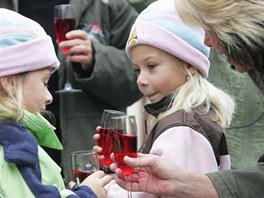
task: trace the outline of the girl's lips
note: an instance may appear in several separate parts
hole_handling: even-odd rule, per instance
[[[152,93],[154,94],[151,94],[145,95],[149,98],[153,97],[156,93]]]
[[[152,94],[146,95],[148,99],[152,102],[155,100],[153,99],[154,97],[157,93],[154,93]]]

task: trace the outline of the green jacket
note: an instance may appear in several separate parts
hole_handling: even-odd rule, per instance
[[[264,162],[261,162],[256,165],[249,168],[245,168],[237,170],[230,170],[207,174],[212,181],[219,194],[221,198],[257,198],[264,197],[263,185],[264,183]]]
[[[263,80],[255,84],[260,88],[259,91],[252,82],[250,78],[254,81],[259,78],[259,74],[256,71],[252,70],[248,72],[249,76],[247,74],[243,75],[231,70],[230,66],[226,66],[225,61],[218,55],[212,51],[211,56],[212,61],[219,64],[212,65],[211,73],[209,75],[212,81],[218,84],[222,83],[222,87],[230,91],[235,97],[238,102],[237,107],[237,112],[232,125],[233,129],[227,129],[226,134],[233,168],[241,168],[236,170],[223,171],[207,174],[212,181],[220,196],[220,197],[227,198],[235,197],[240,198],[264,197],[263,185],[264,183],[264,167],[263,156],[259,163],[256,165],[258,157],[263,154],[264,142],[264,117],[258,119],[264,111],[264,101],[263,97],[264,93],[264,84]],[[249,123],[253,123],[255,120],[256,122],[248,127],[240,127]]]
[[[63,179],[61,176],[61,169],[39,145],[44,145],[53,148],[62,149],[62,147],[54,132],[54,129],[40,114],[34,115],[26,111],[22,123],[17,123],[16,121],[8,120],[1,120],[0,125],[0,198],[31,198],[36,197],[40,198],[53,197],[66,197],[70,198],[79,197],[95,198],[97,196],[87,187],[80,187],[72,191],[65,188]]]
[[[4,160],[0,160],[0,198],[13,198],[17,197],[26,198],[31,198],[35,197],[30,188],[22,176],[18,168],[14,162],[10,163]],[[51,185],[55,186],[53,195],[59,195],[62,197],[68,197],[66,196],[74,193],[66,189],[64,185],[63,180],[60,173],[61,169],[47,154],[42,148],[38,146],[38,153],[40,162],[40,166],[42,178],[42,185]],[[4,159],[4,147],[0,144],[0,159]],[[52,191],[48,192],[51,193]]]
[[[147,6],[157,0],[128,0],[128,1],[139,13],[147,7]]]
[[[229,151],[231,158],[232,169],[236,169],[255,165],[259,157],[263,154],[264,146],[264,116],[259,117],[264,114],[264,98],[260,91],[254,84],[248,74],[242,74],[237,72],[226,62],[226,58],[224,56],[220,55],[213,49],[211,49],[210,59],[211,63],[209,78],[208,78],[210,82],[234,96],[236,103],[236,110],[230,127],[225,132]],[[248,125],[250,126],[247,127],[242,127]],[[250,123],[255,123],[251,125],[249,125]]]

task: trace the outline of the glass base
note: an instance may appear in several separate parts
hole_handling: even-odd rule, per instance
[[[73,93],[82,92],[82,90],[78,89],[61,89],[63,90],[58,90],[54,92],[56,93]]]
[[[72,84],[66,83],[64,87],[64,89],[55,91],[55,93],[72,93],[81,92],[83,91],[79,89],[75,89],[70,85]]]

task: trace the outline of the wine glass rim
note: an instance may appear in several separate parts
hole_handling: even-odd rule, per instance
[[[130,118],[135,119],[135,115],[129,115],[125,114],[127,115],[122,115],[112,116],[111,119],[115,119],[114,120],[122,118]]]
[[[104,109],[104,112],[108,113],[119,114],[126,115],[126,113],[122,111],[115,110],[111,109]]]
[[[71,4],[58,4],[54,6],[55,8],[60,7],[65,7],[63,6],[67,7],[65,6],[69,7],[73,7],[73,5]]]
[[[96,153],[92,150],[76,150],[78,151],[74,151],[70,154],[75,155],[81,154],[84,155],[93,155]]]

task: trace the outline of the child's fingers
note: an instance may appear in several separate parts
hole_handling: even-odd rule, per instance
[[[97,132],[99,133],[100,128],[103,128],[101,126],[97,126],[96,129]]]
[[[93,147],[93,151],[97,153],[103,152],[101,151],[103,150],[102,147],[100,147],[96,145],[94,146]]]
[[[109,175],[105,175],[101,180],[104,187],[106,185],[111,181],[112,177]]]
[[[94,134],[93,136],[93,140],[97,143],[100,138],[100,135],[98,134]]]

